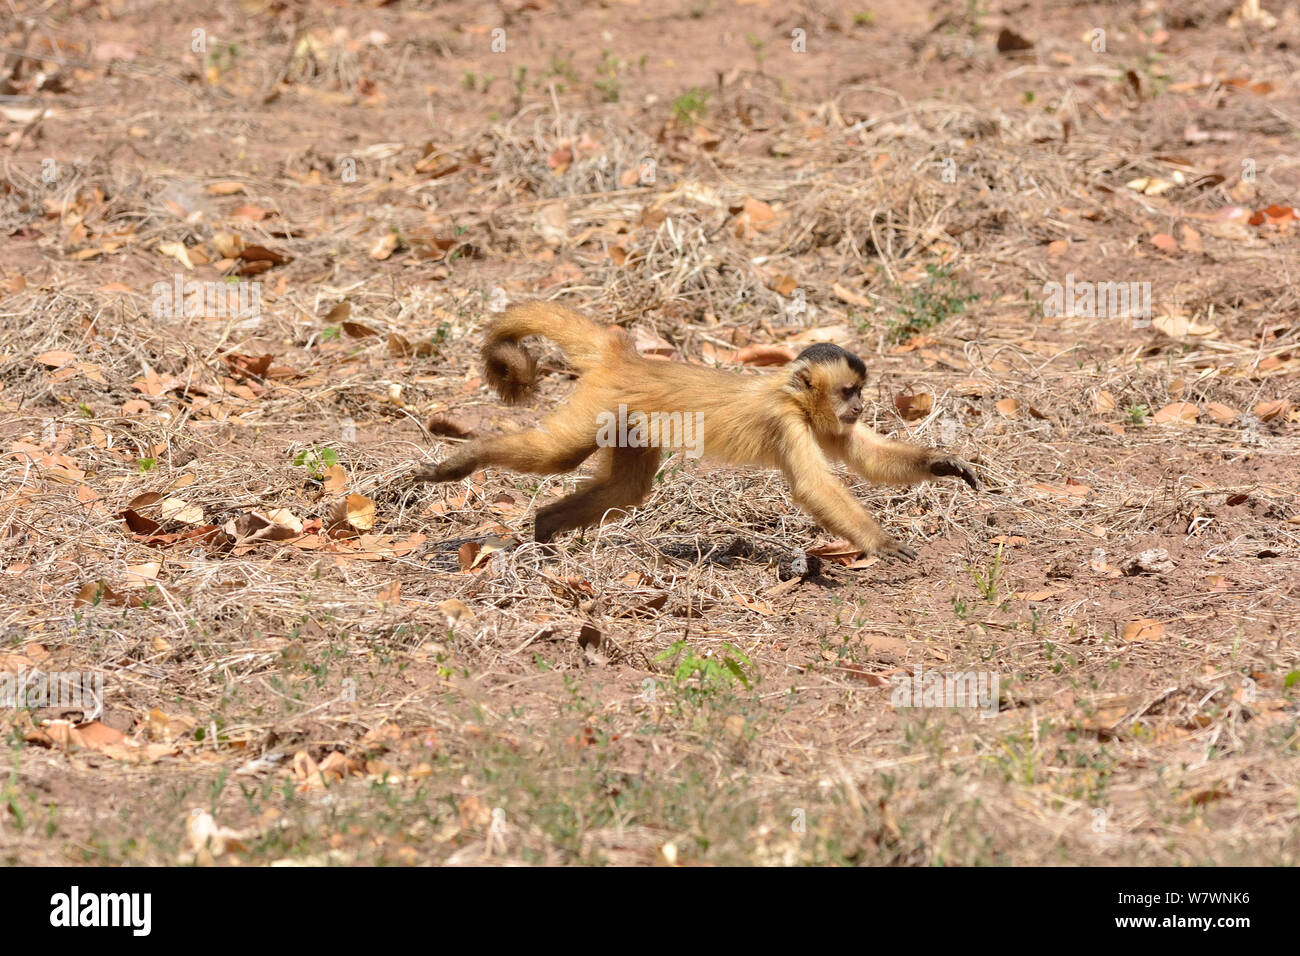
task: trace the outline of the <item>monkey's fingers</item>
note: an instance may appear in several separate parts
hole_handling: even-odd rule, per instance
[[[964,481],[974,490],[978,490],[979,484],[974,465],[964,460],[950,455],[933,462],[930,467],[931,473],[936,476],[951,476],[958,477]]]
[[[881,557],[885,559],[897,559],[910,562],[917,558],[917,552],[908,546],[891,539],[873,550]]]

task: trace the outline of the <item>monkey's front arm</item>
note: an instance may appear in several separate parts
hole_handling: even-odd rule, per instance
[[[830,532],[843,536],[864,552],[913,560],[916,556],[915,551],[892,538],[869,516],[861,504],[831,471],[826,456],[807,433],[791,430],[786,437],[786,460],[782,470],[789,482],[792,496],[796,502]]]
[[[978,482],[973,465],[939,449],[929,448],[884,438],[865,424],[858,423],[837,440],[827,452],[840,459],[862,477],[874,483],[904,485],[946,476],[959,477],[974,489],[978,489]]]

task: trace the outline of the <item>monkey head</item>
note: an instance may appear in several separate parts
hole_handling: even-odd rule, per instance
[[[790,368],[791,381],[788,390],[798,401],[816,432],[831,433],[850,428],[857,422],[864,408],[862,392],[866,374],[865,363],[859,357],[836,345],[825,343],[818,343],[807,348],[797,356]]]

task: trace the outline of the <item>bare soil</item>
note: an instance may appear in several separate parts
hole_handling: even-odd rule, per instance
[[[433,864],[1288,864],[1299,861],[1300,304],[1295,279],[1300,245],[1300,14],[1291,4],[1206,2],[1027,3],[511,2],[108,2],[13,3],[0,24],[0,675],[100,672],[104,712],[43,699],[4,708],[0,859],[19,864]],[[477,353],[484,325],[504,302],[551,297],[628,328],[646,353],[758,374],[739,349],[835,340],[868,361],[875,427],[979,462],[982,490],[944,481],[900,491],[845,479],[881,522],[920,553],[908,566],[847,555],[790,502],[781,477],[671,458],[644,506],[544,551],[531,542],[531,513],[579,480],[484,471],[452,486],[414,485],[409,472],[469,436],[531,424],[573,387],[560,354],[542,349],[546,379],[534,407],[504,408],[484,386]],[[1052,283],[1137,283],[1151,294],[1146,316],[1049,307]],[[899,696],[927,674],[997,682],[983,708]],[[257,299],[247,316],[186,309],[168,291],[193,280]]]

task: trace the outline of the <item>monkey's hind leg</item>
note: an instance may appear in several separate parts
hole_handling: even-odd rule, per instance
[[[574,470],[597,450],[595,435],[576,432],[564,426],[556,417],[543,422],[543,427],[478,439],[461,447],[439,463],[423,465],[413,473],[414,480],[441,482],[460,480],[482,467],[495,466],[518,472],[541,474],[556,474]]]
[[[661,449],[652,447],[638,448],[617,447],[603,450],[597,475],[578,491],[541,509],[537,514],[535,522],[535,539],[542,544],[548,542],[558,533],[599,523],[606,511],[638,505],[650,492],[661,457]]]

